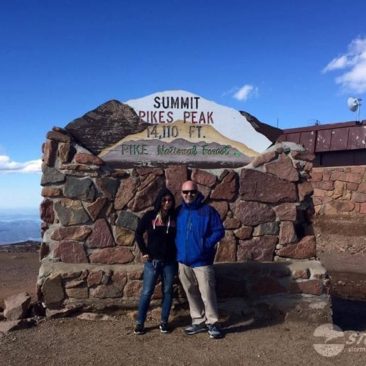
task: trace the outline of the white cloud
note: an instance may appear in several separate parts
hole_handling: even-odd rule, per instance
[[[41,166],[42,162],[41,159],[28,161],[22,163],[13,161],[9,156],[5,155],[0,155],[0,174],[3,173],[10,173],[14,172],[19,173],[36,173],[41,171]]]
[[[333,59],[328,64],[321,72],[325,73],[336,70],[343,70],[343,74],[335,78],[335,82],[340,85],[341,85],[344,90],[358,93],[362,93],[366,91],[366,38],[358,37],[351,42],[348,47],[348,52]]]
[[[244,84],[239,90],[237,90],[233,96],[236,99],[240,101],[246,101],[250,96],[258,94],[257,93],[258,89],[252,85],[248,84]]]

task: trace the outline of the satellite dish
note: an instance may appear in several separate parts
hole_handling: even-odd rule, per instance
[[[347,100],[347,104],[350,111],[354,112],[358,112],[357,117],[356,123],[361,123],[360,120],[360,112],[362,99],[361,98],[349,97]]]
[[[362,99],[360,98],[349,97],[347,100],[347,104],[350,111],[355,112],[360,108]]]

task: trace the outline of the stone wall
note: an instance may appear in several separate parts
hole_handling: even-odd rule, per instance
[[[318,252],[334,254],[334,253],[366,256],[366,166],[347,166],[345,167],[318,167],[313,169],[311,173],[311,183],[314,189],[313,197],[314,207],[316,214],[314,224],[314,229],[317,235]]]
[[[114,169],[76,142],[71,134],[59,128],[55,128],[47,134],[47,139],[43,146],[43,163],[41,216],[43,241],[41,247],[41,267],[38,282],[39,297],[49,309],[76,305],[97,307],[135,304],[142,286],[142,267],[140,254],[134,240],[134,233],[139,219],[152,205],[159,190],[166,185],[180,201],[180,186],[183,181],[193,179],[210,204],[218,210],[226,230],[224,239],[219,243],[215,262],[246,262],[250,261],[273,262],[271,272],[278,262],[282,269],[284,264],[303,260],[305,264],[299,267],[288,265],[287,271],[271,275],[262,269],[255,288],[260,294],[287,293],[307,293],[319,295],[325,291],[325,271],[311,270],[316,260],[316,244],[312,228],[313,209],[311,196],[313,188],[309,180],[313,156],[305,152],[301,146],[285,143],[274,146],[258,157],[243,169],[203,170],[182,165],[155,167],[139,167],[126,170]],[[176,298],[182,298],[182,292],[177,285]],[[155,292],[154,298],[160,298],[159,286]],[[225,290],[218,294],[225,295]]]

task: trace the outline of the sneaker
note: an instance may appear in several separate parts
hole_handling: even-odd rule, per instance
[[[203,323],[199,324],[193,324],[185,328],[184,330],[187,335],[193,335],[198,333],[207,331],[207,328],[205,324]]]
[[[134,329],[134,334],[137,335],[143,335],[145,333],[145,329],[143,324],[137,323]]]
[[[161,333],[165,333],[164,334],[169,332],[168,324],[166,322],[162,322],[159,327]]]
[[[223,337],[223,333],[222,332],[217,325],[213,324],[214,325],[209,324],[207,325],[208,329],[208,333],[210,338],[214,339],[218,339]]]

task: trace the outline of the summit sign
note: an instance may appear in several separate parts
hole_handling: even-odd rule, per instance
[[[213,116],[214,112],[212,111],[200,111],[200,104],[199,104],[201,97],[197,96],[160,96],[158,95],[154,97],[153,110],[140,110],[138,114],[140,118],[144,120],[148,123],[172,123],[177,117],[177,111],[181,110],[182,112],[178,117],[186,123],[199,124],[214,124]]]
[[[165,166],[177,164],[184,164],[191,167],[210,168],[218,168],[225,167],[230,168],[243,167],[271,145],[271,141],[265,136],[257,131],[242,113],[238,111],[206,99],[198,95],[182,90],[172,90],[159,92],[140,98],[122,102],[115,100],[109,101],[83,116],[69,123],[66,127],[80,142],[94,154],[113,167],[128,168],[140,166]]]

